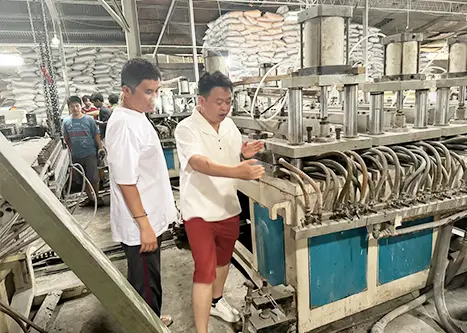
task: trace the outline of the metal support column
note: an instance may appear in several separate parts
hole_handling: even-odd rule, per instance
[[[466,99],[466,87],[464,86],[460,86],[459,89],[459,102],[458,107],[456,110],[456,120],[465,120],[466,118],[465,97]]]
[[[125,31],[125,35],[126,39],[128,57],[129,59],[141,57],[141,44],[138,17],[136,0],[122,0],[122,7],[125,18],[128,23],[129,27],[129,32]]]
[[[321,87],[320,100],[321,118],[322,120],[327,118],[328,116],[328,91],[327,86],[323,86]]]
[[[435,109],[434,120],[434,125],[437,126],[444,126],[448,125],[448,120],[447,118],[449,106],[449,97],[450,89],[448,88],[438,88],[437,91],[437,104]]]
[[[428,90],[418,90],[416,91],[415,102],[415,113],[414,128],[417,129],[422,129],[427,127],[428,100]]]
[[[384,93],[376,93],[370,95],[370,104],[369,127],[369,135],[378,135],[383,134],[384,109]]]
[[[363,65],[365,68],[365,81],[368,82],[368,47],[369,43],[367,38],[368,34],[369,8],[369,0],[365,0],[364,4],[363,15]],[[368,99],[369,95],[368,93],[364,93],[364,99],[365,103],[368,103]]]
[[[288,143],[292,145],[299,145],[304,143],[303,138],[304,135],[303,130],[303,93],[301,88],[290,88],[288,91]]]
[[[345,85],[344,88],[344,138],[354,138],[358,136],[357,120],[358,104],[358,85]]]
[[[190,24],[192,41],[193,55],[193,59],[195,78],[196,82],[198,82],[200,77],[199,73],[198,60],[197,44],[196,39],[195,20],[194,15],[193,0],[189,0],[188,2],[189,6]]]
[[[2,196],[63,260],[66,264],[100,301],[107,310],[126,332],[151,333],[169,333],[168,329],[101,250],[81,227],[67,209],[44,183],[37,173],[26,163],[4,136],[0,134],[0,192]]]

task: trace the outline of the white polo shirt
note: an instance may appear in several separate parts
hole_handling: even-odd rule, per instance
[[[188,163],[191,157],[195,155],[204,156],[220,164],[235,166],[240,162],[242,139],[241,134],[231,118],[227,117],[220,125],[218,133],[195,108],[192,115],[179,123],[175,131],[175,136],[180,164],[180,205],[182,217],[185,221],[198,216],[208,222],[220,221],[238,215],[241,211],[237,195],[237,179],[208,176],[193,170]]]
[[[177,214],[165,159],[158,135],[144,113],[138,112],[118,106],[113,112],[107,124],[106,139],[107,159],[109,167],[110,177],[111,196],[110,217],[113,240],[130,246],[141,245],[139,224],[133,219],[118,185],[127,185],[136,184],[139,191],[143,206],[148,216],[149,221],[157,236],[166,231],[169,224],[177,220]]]

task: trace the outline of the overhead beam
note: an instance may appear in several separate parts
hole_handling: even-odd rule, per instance
[[[166,18],[162,27],[161,31],[160,31],[158,39],[156,43],[156,46],[153,52],[153,57],[155,57],[157,53],[158,49],[163,37],[167,26],[170,20],[173,13],[174,8],[177,1],[178,0],[172,0],[166,16]]]
[[[441,16],[439,16],[431,21],[419,27],[412,30],[412,32],[417,33],[424,32],[428,30],[428,29],[441,21],[447,17]]]
[[[109,4],[104,0],[98,0],[99,3],[109,14],[125,32],[129,31],[130,28],[128,24],[124,18],[119,16]]]
[[[77,223],[73,216],[43,182],[38,175],[21,157],[3,135],[0,135],[0,193],[9,203],[64,261],[77,276],[92,292],[126,332],[151,333],[168,333],[169,331],[163,323],[106,256],[96,245],[89,236]]]
[[[129,30],[125,31],[125,35],[127,46],[127,52],[129,59],[134,58],[141,57],[141,43],[137,9],[136,0],[122,0],[123,13],[127,21],[129,26]]]

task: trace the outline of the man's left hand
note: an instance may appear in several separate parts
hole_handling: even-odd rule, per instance
[[[104,160],[106,156],[106,152],[105,148],[102,148],[98,150],[98,156],[99,160]]]
[[[260,141],[247,142],[247,141],[243,143],[241,150],[241,152],[244,158],[249,159],[251,158],[263,149],[264,145],[264,143]]]

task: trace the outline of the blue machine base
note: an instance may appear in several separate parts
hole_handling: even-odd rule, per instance
[[[174,150],[173,148],[163,148],[164,155],[166,162],[166,163],[168,170],[172,170],[175,169]]]
[[[253,215],[254,213],[255,232],[256,246],[258,265],[258,269],[261,275],[268,280],[269,283],[274,286],[286,283],[285,264],[284,228],[283,218],[279,217],[275,220],[270,220],[268,209],[255,202]]]

